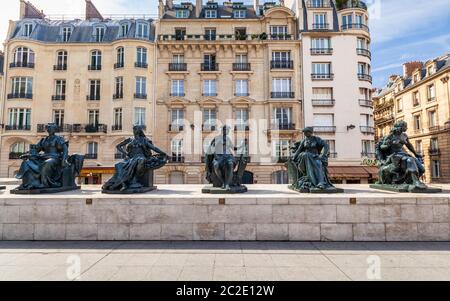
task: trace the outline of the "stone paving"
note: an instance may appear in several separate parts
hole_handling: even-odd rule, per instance
[[[172,280],[216,280],[299,280],[311,281],[318,280],[364,280],[450,280],[450,242],[410,243],[378,243],[374,242],[360,243],[352,242],[342,243],[313,242],[150,242],[12,242],[2,241],[0,245],[0,280],[83,280]]]

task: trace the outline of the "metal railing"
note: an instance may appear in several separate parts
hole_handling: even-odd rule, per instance
[[[360,29],[368,32],[370,31],[368,26],[364,24],[360,23],[353,23],[351,24],[345,24],[341,26],[341,30],[349,30]]]
[[[185,63],[169,63],[169,71],[187,71],[187,64]]]
[[[312,99],[312,105],[315,106],[334,106],[335,104],[335,100],[333,99]]]
[[[358,55],[367,56],[365,57],[371,58],[371,52],[367,49],[361,48],[357,48],[356,50]]]
[[[201,71],[219,71],[219,66],[216,62],[215,64],[213,63],[202,63],[201,66]]]
[[[312,73],[311,76],[313,80],[332,80],[334,78],[334,74],[332,73]]]
[[[295,123],[287,123],[273,122],[271,125],[271,129],[274,130],[296,130],[296,126]]]
[[[360,99],[359,98],[359,102],[360,106],[369,107],[371,107],[372,109],[373,105],[373,101],[370,100]]]
[[[148,63],[140,62],[135,62],[135,67],[138,68],[144,68],[144,69],[148,68]]]
[[[66,96],[64,95],[53,95],[52,97],[52,101],[64,101],[66,98]]]
[[[271,98],[284,99],[290,99],[295,98],[295,92],[271,92]]]
[[[374,134],[375,132],[375,128],[371,126],[360,126],[360,131],[365,134]]]
[[[331,55],[333,52],[333,48],[311,48],[310,50],[312,55]]]
[[[88,65],[88,70],[93,71],[98,71],[102,70],[102,65]]]
[[[291,60],[271,60],[271,69],[293,69],[293,61]]]
[[[328,30],[330,26],[329,25],[328,23],[313,23],[312,26],[314,30]]]
[[[147,99],[147,94],[141,93],[135,93],[134,96],[135,99]]]
[[[249,63],[233,63],[233,67],[232,65],[233,71],[250,71],[251,69],[251,64]]]
[[[124,68],[124,62],[119,62],[117,63],[114,64],[114,69]]]
[[[314,132],[319,133],[335,133],[336,131],[336,126],[314,126]]]
[[[31,129],[31,125],[5,125],[5,130],[8,131],[30,131]]]
[[[33,94],[31,93],[26,93],[20,92],[18,93],[11,93],[7,95],[7,99],[31,99],[33,98]]]
[[[358,73],[358,79],[361,80],[372,82],[372,76],[368,74],[360,73]]]
[[[10,63],[9,67],[12,68],[29,68],[33,69],[35,67],[35,63],[27,62],[12,62],[14,63]]]
[[[53,68],[54,71],[62,71],[67,70],[67,64],[56,64],[58,65],[54,65]]]

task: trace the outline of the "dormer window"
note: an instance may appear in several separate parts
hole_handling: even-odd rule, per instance
[[[241,19],[246,18],[246,10],[240,9],[238,10],[233,10],[233,17],[237,19]]]
[[[216,10],[208,9],[210,10],[205,10],[205,18],[217,18],[217,10]]]
[[[189,14],[189,11],[187,10],[177,10],[176,13],[176,18],[188,18]]]
[[[23,31],[23,35],[27,37],[30,37],[33,31],[34,27],[35,26],[31,23],[26,23],[25,25],[24,23]]]
[[[427,70],[428,76],[432,75],[434,72],[434,66],[429,66]]]
[[[104,38],[105,32],[105,28],[102,26],[97,26],[99,27],[95,27],[94,32],[94,38],[96,42],[102,42]]]
[[[124,37],[127,36],[129,31],[130,25],[129,23],[122,23],[121,25],[120,23],[120,28],[119,35],[120,37]]]
[[[70,39],[72,32],[72,27],[63,27],[62,32],[62,41],[64,42],[68,42]]]
[[[420,78],[419,79],[419,74],[415,74],[414,77],[414,83],[415,83],[419,82]]]
[[[136,37],[139,38],[148,38],[149,36],[149,24],[145,22],[139,22],[137,25]]]

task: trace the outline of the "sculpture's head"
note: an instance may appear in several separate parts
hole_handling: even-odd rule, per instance
[[[145,137],[144,128],[143,126],[139,125],[134,125],[133,128],[133,133],[135,137]]]
[[[406,122],[402,120],[399,121],[395,123],[392,131],[395,133],[399,134],[407,131],[408,127]]]
[[[306,137],[310,137],[313,136],[314,131],[313,127],[307,127],[302,130],[302,131]]]
[[[54,135],[57,131],[58,126],[54,123],[48,123],[47,126],[47,131],[49,135]]]
[[[230,131],[230,127],[226,125],[225,124],[222,128],[222,132],[224,135],[228,135]]]

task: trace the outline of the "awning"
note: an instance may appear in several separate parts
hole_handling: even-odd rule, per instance
[[[378,171],[377,167],[373,166],[329,166],[328,169],[330,177],[335,178],[376,178],[377,176]]]

